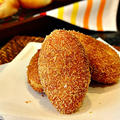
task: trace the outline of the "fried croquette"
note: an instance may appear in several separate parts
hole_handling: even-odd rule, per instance
[[[108,45],[101,42],[91,37],[78,32],[73,31],[69,31],[72,35],[76,36],[84,47],[89,60],[91,72],[91,78],[96,81],[101,83],[108,84],[112,84],[117,82],[120,78],[120,58],[118,54],[110,47]]]
[[[27,71],[28,81],[29,83],[35,91],[39,92],[43,92],[42,86],[38,75],[38,59],[40,50],[37,51],[37,52],[32,58],[29,64]]]
[[[91,75],[90,76],[89,65],[88,60],[83,47],[75,36],[64,30],[56,30],[46,37],[43,43],[41,50],[39,54],[38,65],[38,72],[40,77],[41,83],[46,94],[51,102],[60,113],[66,114],[70,114],[78,110],[81,105],[89,86]]]

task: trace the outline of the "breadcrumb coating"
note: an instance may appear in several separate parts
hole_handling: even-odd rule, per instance
[[[42,86],[38,75],[38,59],[40,50],[37,51],[37,52],[32,58],[29,64],[27,71],[28,81],[29,83],[35,91],[39,92],[43,92]]]
[[[50,35],[46,37],[44,41],[42,46],[41,51],[39,54],[38,65],[38,72],[40,77],[41,83],[46,94],[51,102],[56,108],[60,112],[65,114],[69,114],[74,112],[78,110],[81,105],[89,86],[90,80],[91,74],[90,76],[89,65],[88,60],[83,47],[75,36],[64,30],[54,30]]]
[[[87,35],[74,31],[69,31],[72,35],[76,36],[84,47],[88,57],[90,65],[91,71],[91,75],[92,79],[98,82],[106,84],[112,84],[118,82],[118,81],[120,78],[120,58],[119,56],[112,48],[105,44]]]

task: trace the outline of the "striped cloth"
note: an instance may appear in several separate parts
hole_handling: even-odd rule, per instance
[[[86,1],[82,1],[76,2],[72,4],[65,6],[49,11],[45,12],[46,13],[41,13],[41,15],[48,15],[62,20],[70,23],[74,25],[76,25],[80,27],[92,30],[101,31],[117,31],[116,19],[118,6],[119,4],[119,0],[84,0]]]

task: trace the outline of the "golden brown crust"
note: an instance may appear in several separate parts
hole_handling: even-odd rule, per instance
[[[46,6],[52,2],[52,0],[19,0],[22,7],[24,8],[28,8],[28,9],[32,8],[37,9],[35,8],[40,8]]]
[[[14,14],[18,12],[19,6],[19,1],[17,0],[3,0],[3,1],[0,5],[0,19],[3,18],[5,18]]]
[[[77,111],[80,106],[81,105],[86,93],[87,92],[90,81],[90,77],[89,66],[87,58],[83,47],[78,41],[78,39],[64,30],[55,30],[48,36],[46,38],[42,46],[38,61],[38,70],[42,85],[46,94],[51,102],[57,109],[59,111],[62,113],[69,114],[74,112]]]
[[[38,59],[40,50],[37,51],[37,52],[32,58],[29,64],[27,72],[28,80],[29,83],[35,91],[42,92],[43,92],[42,86],[38,75]]]
[[[116,83],[119,80],[120,76],[120,58],[118,54],[111,48],[107,45],[91,37],[78,32],[72,31],[70,31],[70,33],[76,36],[84,47],[89,59],[91,71],[91,75],[92,79],[101,83],[108,84]]]

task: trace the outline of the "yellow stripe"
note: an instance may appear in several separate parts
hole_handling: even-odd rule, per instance
[[[0,0],[0,4],[2,4],[4,1],[5,0]]]
[[[71,23],[75,25],[76,23],[76,19],[79,7],[79,3],[77,2],[73,4],[73,9],[71,17]]]
[[[103,31],[103,26],[101,25],[103,25],[102,21],[104,9],[106,2],[106,0],[101,0],[101,1],[98,13],[97,20],[97,30],[99,31]]]
[[[58,19],[59,19],[63,20],[64,8],[65,7],[61,7],[59,8],[58,9]]]
[[[89,29],[89,26],[88,26],[90,14],[92,8],[93,0],[88,0],[87,3],[87,7],[85,12],[83,24],[84,24],[84,28]]]

